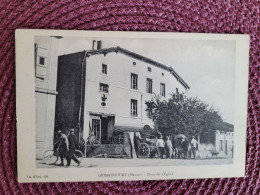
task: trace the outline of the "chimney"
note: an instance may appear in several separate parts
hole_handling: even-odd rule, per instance
[[[97,50],[103,49],[102,48],[102,41],[100,40],[98,41],[97,42]]]

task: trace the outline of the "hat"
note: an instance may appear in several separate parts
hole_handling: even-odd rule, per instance
[[[70,129],[70,132],[74,132],[74,129]]]
[[[62,131],[60,130],[58,130],[58,134],[62,133]]]

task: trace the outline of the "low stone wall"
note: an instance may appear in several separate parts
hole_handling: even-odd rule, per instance
[[[216,147],[212,144],[199,144],[198,151],[196,151],[196,157],[199,158],[232,158],[232,153],[230,153],[226,154],[224,151],[220,151],[216,150]]]
[[[125,150],[125,146],[121,144],[102,144],[100,145],[87,145],[86,148],[86,157],[90,158],[95,157],[121,157],[130,158],[129,154],[127,154]]]

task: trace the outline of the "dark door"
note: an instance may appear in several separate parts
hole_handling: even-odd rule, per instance
[[[108,118],[106,117],[102,117],[101,120],[101,143],[104,144],[108,142]]]

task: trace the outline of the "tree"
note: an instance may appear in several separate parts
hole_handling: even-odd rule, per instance
[[[187,97],[183,94],[179,94],[178,92],[171,94],[171,98],[167,101],[162,101],[159,96],[155,96],[151,101],[146,101],[147,109],[153,116],[156,128],[163,134],[172,135],[183,134],[187,136],[196,135],[194,136],[200,135],[208,137],[213,140],[207,140],[212,142],[214,139],[213,135],[223,122],[219,113],[207,104],[196,98],[191,97]]]

